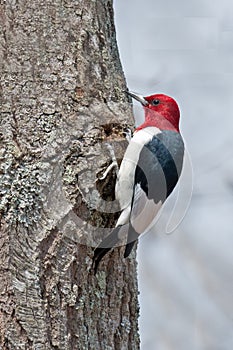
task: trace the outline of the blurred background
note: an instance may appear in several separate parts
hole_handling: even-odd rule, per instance
[[[177,100],[181,110],[181,130],[190,154],[194,174],[193,179],[193,192],[189,209],[184,216],[191,189],[192,179],[189,162],[184,172],[182,182],[183,186],[174,218],[177,223],[184,217],[177,229],[168,234],[166,228],[166,224],[177,193],[169,201],[158,223],[152,231],[141,238],[138,250],[138,263],[141,315],[140,320],[141,350],[233,350],[233,159],[232,155],[233,105],[233,3],[228,0],[217,1],[213,0],[155,0],[114,0],[118,44],[122,63],[129,89],[145,96],[157,92],[169,94]],[[142,116],[140,106],[135,105],[134,109],[137,123],[141,121]]]

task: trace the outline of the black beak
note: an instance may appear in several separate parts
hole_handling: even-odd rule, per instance
[[[143,106],[148,106],[149,104],[145,99],[144,97],[140,95],[133,92],[127,91],[125,91],[128,95],[140,102]]]

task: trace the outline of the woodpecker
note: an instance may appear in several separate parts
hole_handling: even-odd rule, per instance
[[[173,98],[163,94],[155,94],[145,97],[129,91],[126,93],[142,104],[145,114],[145,120],[143,124],[136,128],[127,148],[118,172],[115,189],[115,196],[120,205],[121,213],[115,227],[112,231],[97,247],[94,252],[94,256],[93,260],[95,273],[100,262],[107,252],[120,243],[123,237],[127,236],[124,257],[128,257],[139,235],[149,230],[152,226],[155,218],[162,205],[175,188],[181,173],[183,164],[184,148],[184,143],[179,128],[180,111],[176,102]]]

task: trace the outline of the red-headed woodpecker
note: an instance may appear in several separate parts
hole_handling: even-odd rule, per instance
[[[120,204],[121,212],[120,216],[115,227],[112,231],[97,247],[94,252],[94,268],[96,272],[99,263],[106,253],[122,241],[122,237],[127,236],[126,246],[124,256],[125,258],[130,254],[134,243],[138,238],[140,234],[145,232],[151,227],[158,212],[164,202],[174,189],[181,173],[183,163],[184,147],[183,141],[179,129],[179,122],[180,114],[178,106],[174,99],[164,94],[155,94],[150,96],[144,97],[128,91],[128,94],[142,104],[145,112],[145,122],[136,129],[123,158],[118,174],[115,189],[115,195]]]

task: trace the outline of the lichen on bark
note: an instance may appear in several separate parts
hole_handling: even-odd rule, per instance
[[[95,277],[91,268],[93,248],[102,231],[114,226],[118,210],[112,213],[106,212],[102,208],[111,208],[111,203],[114,199],[114,173],[110,174],[105,183],[98,182],[97,177],[111,161],[104,142],[112,142],[120,161],[126,145],[123,133],[126,127],[132,127],[132,113],[126,97],[122,91],[126,87],[117,49],[111,1],[74,1],[68,0],[42,1],[36,0],[30,1],[19,0],[0,2],[0,61],[1,77],[0,100],[0,212],[1,216],[0,227],[1,280],[0,285],[0,332],[2,349],[136,349],[140,346],[137,330],[138,309],[135,253],[127,260],[122,259],[122,250],[117,248],[106,258]]]

